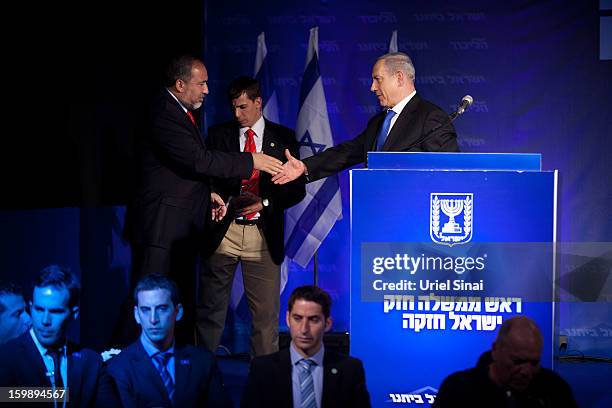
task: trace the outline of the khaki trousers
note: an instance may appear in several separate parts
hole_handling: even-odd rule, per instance
[[[251,356],[267,355],[278,351],[278,333],[280,285],[280,266],[274,263],[268,250],[265,238],[259,225],[240,225],[232,222],[223,240],[213,255],[207,260],[200,273],[200,287],[197,311],[197,326],[198,344],[203,346],[214,352],[218,346],[223,332],[233,279],[238,263],[241,264],[244,288],[252,318]]]

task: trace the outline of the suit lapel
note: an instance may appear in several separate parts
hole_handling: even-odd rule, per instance
[[[192,135],[197,142],[204,148],[203,141],[199,128],[192,122],[187,114],[184,110],[182,106],[177,102],[167,89],[163,89],[165,93],[167,102],[171,104],[176,110],[176,115],[180,117],[182,121],[186,123],[187,127],[191,130]]]
[[[270,148],[275,142],[275,137],[274,133],[271,129],[271,126],[269,121],[264,119],[265,122],[264,133],[262,141],[262,152],[266,154],[271,154],[272,152]]]
[[[82,378],[86,373],[83,372],[84,362],[81,353],[75,350],[74,351],[74,346],[69,344],[67,352],[67,366],[68,386],[70,390],[70,398],[72,402],[76,402],[80,401]]]
[[[189,386],[188,382],[191,377],[191,361],[189,353],[184,349],[175,350],[175,355],[174,359],[175,369],[175,381],[174,402],[182,401],[182,397],[186,392]]]
[[[413,113],[416,109],[420,100],[419,94],[415,94],[404,108],[400,114],[389,134],[383,147],[383,151],[396,151],[401,150],[393,147],[399,144],[405,144],[410,136],[408,126],[413,116]]]
[[[278,379],[279,390],[282,390],[280,398],[283,406],[293,406],[292,364],[291,363],[289,348],[279,351],[279,363],[277,381]]]
[[[149,357],[141,343],[138,339],[135,344],[136,349],[132,359],[133,366],[135,367],[135,372],[143,376],[143,383],[150,384],[150,389],[159,394],[160,398],[164,400],[166,404],[171,405],[171,402],[165,390],[165,387],[157,370],[151,358]]]
[[[367,151],[376,151],[376,150],[378,135],[380,132],[383,123],[384,117],[385,116],[384,112],[382,112],[376,115],[378,115],[375,120],[374,124],[373,124],[375,131],[369,147]],[[367,152],[365,152],[365,156],[367,159]]]
[[[227,134],[225,138],[225,144],[226,142],[228,147],[227,152],[241,152],[240,145],[240,128],[238,124],[234,120],[231,127],[227,128]]]
[[[324,368],[323,379],[322,408],[336,407],[335,397],[338,392],[338,382],[342,373],[338,364],[337,356],[333,353],[326,350],[324,356],[323,370]]]
[[[29,331],[22,334],[21,345],[23,352],[23,357],[29,364],[23,366],[33,367],[37,381],[37,383],[42,385],[51,386],[50,379],[46,374],[47,370],[41,355],[32,338]]]

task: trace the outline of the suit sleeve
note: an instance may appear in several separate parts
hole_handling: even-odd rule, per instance
[[[250,367],[246,386],[241,401],[240,408],[265,408],[263,402],[262,398],[260,393],[266,388],[260,383],[264,378],[265,373],[259,360],[257,358],[252,360]]]
[[[253,169],[253,163],[252,156],[248,153],[234,153],[211,151],[201,146],[185,126],[166,112],[162,112],[154,121],[151,139],[153,149],[168,162],[169,167],[173,167],[182,172],[197,177],[207,176],[226,177],[248,177]]]
[[[268,212],[272,213],[276,211],[281,211],[289,208],[301,202],[305,196],[305,177],[301,177],[287,184],[281,185],[271,184],[270,197],[261,197],[269,199],[269,207],[264,208],[264,212]],[[293,131],[288,131],[283,134],[283,141],[285,142],[285,146],[290,152],[293,157],[299,158],[299,151],[298,144]],[[288,161],[287,160],[283,153],[282,157],[278,158],[284,162]]]
[[[365,371],[363,365],[361,361],[357,360],[356,363],[356,375],[353,388],[352,393],[354,399],[352,405],[350,406],[357,407],[367,408],[371,407],[369,392],[368,392],[366,384]]]
[[[366,161],[365,154],[369,149],[375,127],[372,124],[375,118],[372,118],[368,124],[368,127],[359,135],[353,139],[327,149],[323,152],[309,157],[303,160],[308,170],[308,180],[309,182],[324,178],[337,173],[345,169]]]
[[[16,355],[5,345],[0,345],[0,386],[3,387],[15,386],[17,385],[13,375],[14,371],[11,364]]]
[[[420,151],[431,152],[457,152],[459,151],[456,132],[454,126],[449,121],[448,115],[440,109],[435,109],[428,113],[424,123],[423,134],[426,135],[441,124],[446,124],[434,131],[423,140],[420,144]]]
[[[119,357],[113,357],[108,363],[106,371],[109,376],[109,385],[112,389],[115,395],[117,395],[123,408],[137,408],[138,405],[131,382],[126,374],[124,367],[122,367],[119,361],[113,360]]]
[[[445,379],[443,381],[436,396],[434,403],[432,406],[436,408],[441,408],[461,406],[469,406],[471,401],[470,394],[474,392],[474,387],[467,382],[462,380],[461,375],[456,373],[449,376]]]
[[[214,358],[211,365],[209,381],[208,385],[207,402],[207,407],[232,408],[233,406],[232,402],[223,383],[221,372]]]
[[[208,181],[212,191],[220,195],[226,203],[229,196],[237,194],[238,193],[231,190],[239,189],[241,177],[226,178],[220,177],[209,177]],[[224,128],[219,126],[211,126],[208,131],[208,136],[205,141],[206,149],[209,151],[213,151],[216,153],[222,154],[227,151],[227,147],[223,146],[224,138],[229,137],[225,132]]]
[[[114,388],[112,380],[107,370],[106,366],[102,365],[99,371],[99,375],[95,399],[94,406],[96,408],[111,408],[121,406],[119,398],[119,395]]]

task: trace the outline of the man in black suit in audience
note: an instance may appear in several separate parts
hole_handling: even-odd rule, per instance
[[[360,360],[327,350],[323,345],[323,335],[331,328],[332,322],[330,315],[331,299],[326,292],[316,286],[303,286],[295,289],[290,296],[286,318],[292,339],[289,348],[270,355],[254,358],[252,362],[241,406],[245,408],[265,408],[270,407],[283,408],[306,407],[310,408],[361,407],[370,407],[369,394],[367,390],[364,369]]]
[[[22,289],[17,285],[10,283],[2,283],[0,286],[0,345],[20,335],[31,327],[31,318],[27,311]]]
[[[370,119],[365,130],[355,138],[328,149],[321,153],[309,157],[301,161],[287,153],[288,162],[283,166],[285,170],[272,178],[275,183],[284,184],[305,174],[310,182],[329,176],[349,167],[365,162],[369,151],[458,152],[457,136],[448,114],[432,103],[420,97],[415,88],[415,68],[409,56],[400,52],[386,54],[378,58],[372,70],[372,84],[370,90],[375,93],[383,111]]]
[[[207,350],[188,345],[182,346],[175,343],[174,330],[176,321],[181,319],[183,311],[176,285],[168,277],[158,274],[150,274],[137,283],[134,293],[136,305],[133,312],[135,320],[142,328],[140,338],[107,362],[109,372],[124,408],[153,407],[232,407],[231,402],[223,385],[221,375],[213,355]]]
[[[239,263],[241,267],[245,293],[252,317],[251,356],[268,354],[278,351],[278,332],[280,281],[280,266],[284,259],[284,211],[300,202],[305,196],[304,182],[300,180],[281,186],[273,184],[269,175],[262,172],[253,172],[250,178],[216,178],[212,180],[212,190],[220,195],[229,205],[228,215],[219,223],[214,224],[207,235],[205,254],[211,254],[200,273],[200,295],[197,311],[197,324],[198,336],[200,343],[213,351],[218,347],[223,330],[234,276]],[[299,153],[294,131],[265,119],[262,115],[263,102],[258,81],[250,77],[239,77],[230,84],[227,94],[236,120],[213,126],[209,129],[206,145],[210,150],[227,152],[256,151],[284,160],[284,149],[289,149],[296,157]]]
[[[476,367],[468,370],[457,372],[447,377],[442,383],[433,406],[438,408],[455,407],[471,407],[478,408],[501,407],[542,408],[577,408],[578,406],[567,383],[553,371],[540,367],[540,360],[543,344],[542,335],[534,321],[525,316],[515,316],[505,321],[500,328],[491,351],[484,353],[479,359]]]
[[[80,288],[75,276],[66,268],[55,265],[51,265],[42,270],[34,286],[31,304],[32,328],[0,347],[0,387],[52,387],[69,399],[70,407],[114,407],[117,403],[112,392],[110,382],[102,367],[102,360],[99,354],[89,349],[82,349],[66,339],[66,332],[69,324],[78,317]],[[54,401],[60,407],[64,400],[61,396]],[[51,398],[48,403],[54,402]]]

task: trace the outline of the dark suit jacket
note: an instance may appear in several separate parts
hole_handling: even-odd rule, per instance
[[[241,404],[241,408],[266,408],[270,407],[281,408],[293,408],[291,361],[289,348],[270,355],[258,357],[252,360],[246,387]],[[350,357],[337,354],[329,350],[325,350],[323,363],[324,367],[322,401],[322,408],[349,408],[370,407],[370,399],[366,386],[364,369],[360,360]]]
[[[421,98],[417,93],[404,108],[390,132],[383,147],[383,151],[459,152],[454,126],[449,121],[449,116],[437,106]],[[386,112],[381,112],[369,120],[366,129],[354,139],[328,149],[321,153],[307,158],[303,160],[308,169],[308,180],[312,181],[329,176],[347,168],[366,161],[368,152],[376,150],[377,135],[382,125]],[[439,129],[431,131],[443,123]]]
[[[69,407],[116,407],[117,403],[112,392],[110,381],[103,369],[101,355],[89,349],[81,349],[76,345],[69,342],[67,351],[68,359],[68,369]],[[23,387],[51,387],[50,379],[46,374],[47,370],[42,358],[28,330],[21,335],[0,347],[0,386]],[[49,406],[48,402],[42,406]]]
[[[210,192],[206,176],[231,177],[248,177],[251,173],[253,165],[251,155],[247,153],[212,152],[206,149],[199,130],[190,120],[179,104],[166,89],[162,89],[153,106],[151,124],[137,145],[137,175],[135,195],[128,208],[126,219],[126,236],[134,243],[169,248],[174,242],[201,230],[208,211],[210,200]]]
[[[231,401],[228,396],[222,382],[221,374],[212,354],[205,350],[191,346],[175,347],[175,389],[173,401],[170,401],[160,376],[151,359],[146,352],[140,340],[133,343],[107,362],[108,370],[119,395],[124,408],[147,407],[232,407]]]
[[[270,174],[260,172],[260,196],[269,200],[269,206],[264,208],[260,213],[262,217],[264,235],[273,260],[277,264],[282,264],[284,257],[284,210],[293,206],[300,202],[305,197],[305,190],[303,178],[282,186],[272,183]],[[284,153],[285,149],[289,149],[292,155],[299,158],[299,151],[294,132],[287,128],[272,122],[265,120],[265,128],[263,138],[262,151],[285,162],[286,158]],[[207,148],[215,151],[240,152],[239,135],[239,124],[233,121],[210,127],[206,141]],[[213,224],[212,233],[208,235],[209,240],[206,245],[206,255],[211,254],[218,247],[236,213],[228,213],[221,223]],[[240,192],[241,178],[222,179],[216,178],[212,182],[214,191],[218,193],[226,202],[229,196],[237,197]]]

